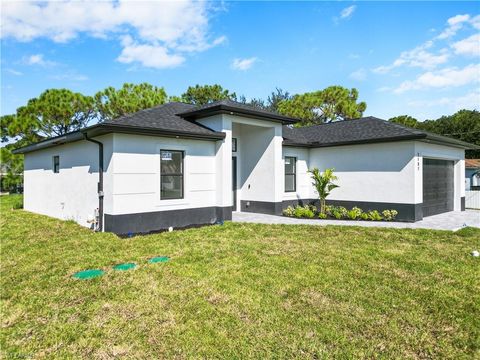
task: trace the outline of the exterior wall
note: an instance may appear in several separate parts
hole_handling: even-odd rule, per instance
[[[216,186],[215,190],[216,194],[216,206],[223,207],[232,206],[232,178],[230,174],[232,173],[232,121],[226,117],[226,115],[221,114],[197,120],[197,122],[215,131],[225,133],[225,138],[216,142],[214,155],[215,157],[216,181]]]
[[[296,192],[287,192],[283,191],[282,201],[293,201],[301,199],[311,199],[315,197],[314,191],[311,182],[310,174],[308,172],[310,161],[310,150],[306,148],[283,147],[283,161],[286,156],[291,156],[296,157],[297,161],[296,166]],[[283,168],[282,181],[284,187],[284,170]]]
[[[462,207],[462,200],[464,203],[465,193],[465,173],[464,150],[462,149],[441,145],[417,141],[415,144],[415,157],[418,162],[415,168],[415,201],[421,203],[423,202],[423,158],[429,158],[455,161],[454,170],[454,211],[459,211],[464,210]]]
[[[24,209],[30,211],[65,220],[73,220],[86,227],[93,227],[86,221],[93,217],[98,206],[97,186],[98,182],[98,145],[85,141],[80,141],[25,154],[24,171]],[[104,136],[98,139],[107,145],[103,152],[107,160],[111,155],[108,144],[111,144],[112,136]],[[60,158],[60,168],[59,173],[53,173],[53,157],[57,154]],[[104,187],[109,188],[108,180]],[[104,161],[107,167],[108,161]]]
[[[216,206],[216,190],[217,182],[216,175],[215,142],[205,141],[121,134],[114,134],[114,151],[112,160],[113,168],[113,205],[110,214],[116,215],[121,214],[138,213]],[[179,150],[184,151],[184,199],[162,200],[160,196],[160,150]]]
[[[416,221],[422,219],[423,187],[423,157],[455,161],[454,176],[455,189],[454,198],[454,211],[464,210],[465,187],[464,150],[452,147],[416,141],[399,142],[357,145],[307,149],[288,147],[283,148],[283,156],[297,156],[297,189],[295,193],[283,193],[283,207],[298,203],[316,202],[317,196],[306,169],[317,167],[321,170],[328,168],[334,168],[338,179],[337,183],[340,187],[333,190],[327,201],[333,204],[347,206],[358,206],[364,209],[398,209],[400,220]]]
[[[310,168],[316,167],[320,169],[335,168],[335,172],[339,179],[337,183],[340,187],[333,190],[328,199],[333,200],[392,203],[411,204],[416,204],[414,179],[415,173],[414,142],[400,142],[354,145],[311,149],[310,158]]]
[[[233,131],[231,136],[237,138],[237,152],[233,154],[237,159],[237,209],[243,211],[275,213],[281,213],[281,205],[283,190],[283,177],[282,144],[283,140],[281,123],[253,119],[230,115],[225,115],[226,119],[231,122]]]

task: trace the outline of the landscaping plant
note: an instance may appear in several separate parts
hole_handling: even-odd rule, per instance
[[[325,215],[325,208],[326,204],[325,203],[326,199],[332,190],[338,187],[340,187],[333,182],[338,179],[334,174],[334,168],[326,169],[322,174],[317,167],[312,169],[313,170],[309,170],[313,181],[312,183],[314,186],[318,194],[320,202],[320,213]]]

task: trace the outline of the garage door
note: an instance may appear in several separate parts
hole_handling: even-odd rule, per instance
[[[453,210],[454,196],[454,162],[445,160],[429,159],[423,158],[423,204],[422,208],[424,217],[441,213]]]

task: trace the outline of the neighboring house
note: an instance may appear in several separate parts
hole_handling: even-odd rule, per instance
[[[230,101],[221,101],[199,107],[182,103],[171,103],[145,110],[25,147],[16,152],[25,154],[24,191],[24,209],[64,219],[72,219],[85,226],[89,226],[89,219],[98,212],[97,229],[123,234],[144,232],[218,222],[231,219],[232,211],[280,214],[286,206],[311,202],[317,198],[307,170],[316,167],[320,169],[335,168],[339,186],[328,199],[329,203],[365,209],[398,209],[400,220],[415,221],[436,213],[464,210],[465,185],[464,150],[476,147],[461,141],[409,128],[372,117],[301,128],[291,127],[298,120]]]
[[[480,190],[480,159],[465,159],[465,184],[466,190],[471,190],[476,189]]]

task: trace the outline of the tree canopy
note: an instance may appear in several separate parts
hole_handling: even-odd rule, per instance
[[[124,115],[166,103],[168,98],[166,92],[163,87],[157,87],[147,83],[136,84],[126,83],[119,90],[112,87],[108,87],[94,95],[95,105],[98,115],[100,121],[111,120]]]
[[[318,124],[361,117],[366,108],[366,102],[357,102],[358,98],[358,92],[355,88],[349,89],[339,86],[331,86],[322,90],[296,95],[289,99],[281,101],[278,105],[279,111],[282,114],[300,119],[298,125],[302,126]]]
[[[181,101],[187,103],[198,105],[204,105],[215,101],[229,99],[235,101],[237,100],[237,96],[235,92],[231,92],[228,90],[217,84],[211,85],[200,85],[196,84],[198,85],[188,87],[185,93],[182,94],[179,98],[177,97],[173,98],[173,100]]]
[[[50,137],[62,135],[69,132],[77,130],[87,125],[91,120],[95,118],[95,110],[93,98],[65,89],[50,89],[45,91],[37,98],[30,99],[25,106],[19,107],[14,115],[6,115],[1,118],[2,141],[4,141],[8,138],[19,138],[25,142],[34,142],[46,137]]]
[[[435,133],[442,135],[451,137],[480,146],[480,112],[477,110],[461,110],[452,115],[443,116],[435,120],[426,120],[421,122],[410,116],[404,115],[391,118],[390,121],[410,127]],[[466,158],[480,158],[480,150],[466,150],[465,154]]]

